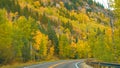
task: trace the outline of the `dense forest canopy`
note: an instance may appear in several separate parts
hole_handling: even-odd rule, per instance
[[[120,62],[120,27],[119,5],[119,1],[115,0],[114,10],[109,10],[104,8],[104,6],[99,3],[97,3],[92,0],[0,0],[0,64],[5,64],[13,62],[20,62],[35,61],[48,60],[56,58],[56,57],[60,59],[72,59],[91,58],[95,58],[103,61],[112,62],[116,61]],[[111,16],[109,15],[112,14]]]

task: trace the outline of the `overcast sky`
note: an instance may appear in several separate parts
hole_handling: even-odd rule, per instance
[[[105,8],[108,8],[107,1],[108,0],[96,0],[94,1],[99,2],[105,6]]]

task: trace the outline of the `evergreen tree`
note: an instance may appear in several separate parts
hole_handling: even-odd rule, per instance
[[[55,32],[52,27],[52,26],[48,20],[48,30],[47,28],[48,32],[48,37],[52,42],[54,45],[55,49],[55,53],[58,54],[59,50],[58,48],[58,44],[59,44],[57,36]]]

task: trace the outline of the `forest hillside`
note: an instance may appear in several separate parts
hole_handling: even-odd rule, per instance
[[[94,2],[93,0],[0,0],[0,64],[7,64],[13,62],[22,62],[35,61],[48,60],[56,58],[63,59],[72,59],[91,58],[95,58],[100,60],[109,62],[116,61],[116,57],[118,62],[119,60],[120,62],[120,45],[119,47],[120,41],[120,35],[119,22],[114,20],[116,19],[112,16],[114,11],[106,9],[102,4]]]

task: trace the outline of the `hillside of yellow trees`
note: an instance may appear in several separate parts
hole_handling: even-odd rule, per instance
[[[0,65],[2,64],[6,64],[14,62],[20,62],[37,61],[55,59],[52,57],[56,57],[60,59],[73,59],[90,58],[94,58],[105,61],[110,62],[117,61],[115,60],[120,61],[120,29],[119,24],[120,26],[119,18],[113,19],[115,23],[110,24],[111,20],[111,19],[108,14],[112,14],[113,11],[107,9],[102,5],[91,0],[0,0]],[[118,14],[117,10],[115,10]],[[114,28],[114,33],[113,31]]]

